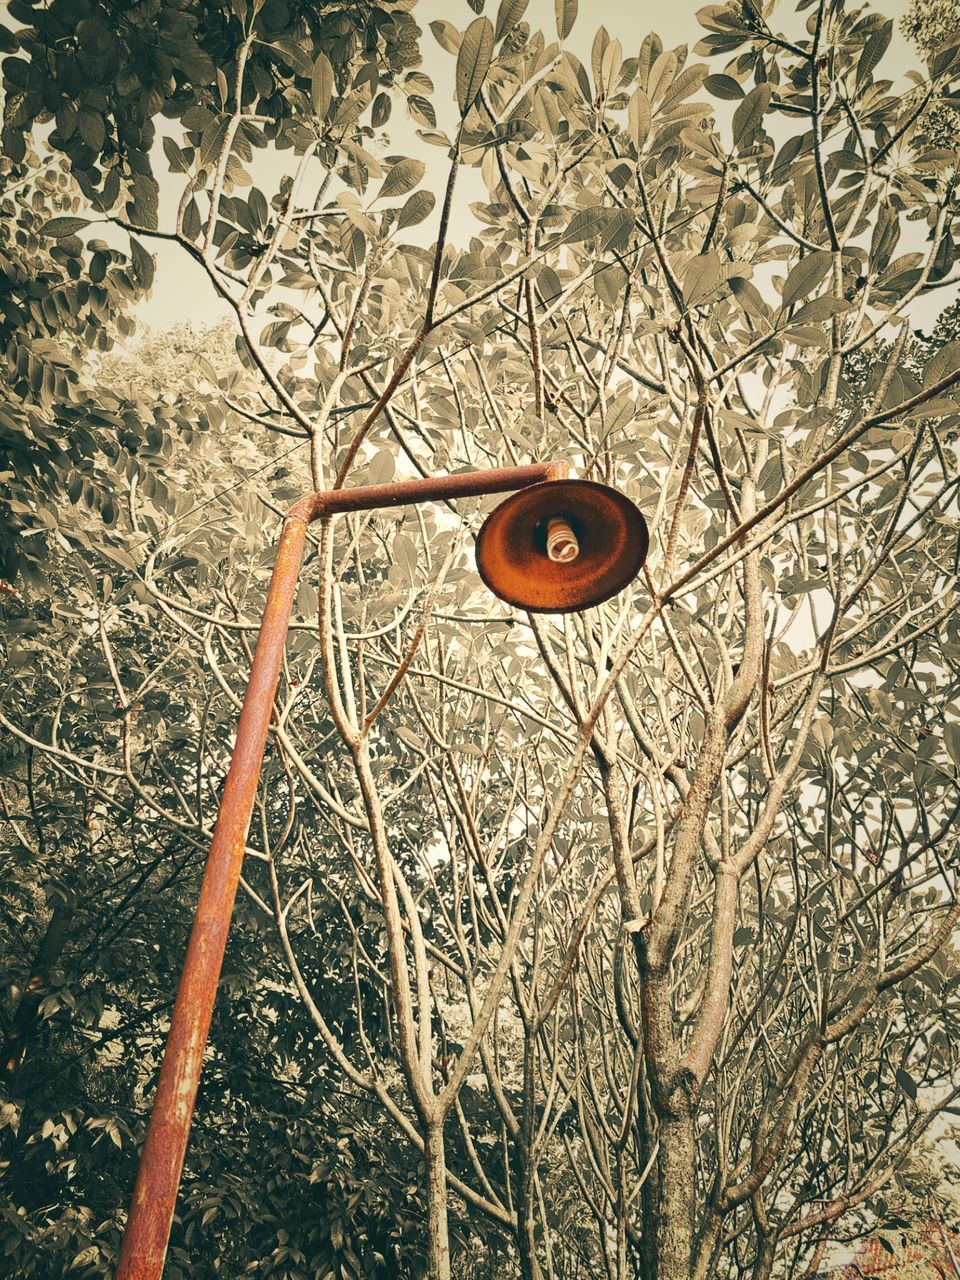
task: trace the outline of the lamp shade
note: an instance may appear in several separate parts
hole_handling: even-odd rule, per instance
[[[621,591],[638,573],[646,557],[649,542],[646,522],[637,507],[628,498],[609,486],[587,480],[558,480],[536,484],[517,492],[500,504],[487,518],[478,535],[476,551],[479,574],[491,591],[509,604],[532,612],[555,613],[573,612],[595,606]],[[560,563],[547,553],[548,525],[562,520],[575,537],[577,556]]]

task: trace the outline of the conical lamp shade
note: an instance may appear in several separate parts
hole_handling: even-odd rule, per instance
[[[559,613],[579,611],[598,604],[618,593],[638,574],[648,550],[648,532],[643,516],[632,502],[616,490],[595,482],[580,480],[546,481],[523,489],[504,501],[488,516],[478,535],[476,552],[479,575],[492,592],[508,603],[532,612]],[[580,551],[570,563],[555,563],[547,554],[547,523],[553,517],[562,517],[573,531]]]

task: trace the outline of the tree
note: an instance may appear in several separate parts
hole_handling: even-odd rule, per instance
[[[617,1280],[812,1274],[846,1214],[869,1216],[906,1154],[956,1098],[956,846],[957,787],[956,442],[960,346],[916,337],[916,303],[953,283],[956,152],[930,140],[929,116],[952,89],[958,49],[934,50],[903,96],[881,74],[893,24],[870,10],[801,2],[793,14],[741,3],[703,9],[699,64],[650,35],[632,57],[601,27],[587,68],[565,48],[577,5],[557,5],[557,41],[529,29],[522,4],[503,0],[495,16],[430,24],[451,62],[457,122],[442,131],[427,76],[351,46],[336,67],[305,16],[277,6],[216,8],[216,80],[151,104],[176,123],[163,149],[182,186],[176,218],[163,227],[97,175],[127,109],[106,93],[102,146],[66,152],[100,215],[145,244],[164,237],[202,265],[236,320],[245,377],[210,370],[228,412],[200,466],[240,430],[264,432],[261,461],[230,457],[199,512],[184,502],[172,527],[143,505],[127,474],[113,541],[127,561],[122,594],[85,602],[113,714],[61,664],[56,697],[21,688],[3,722],[12,739],[122,822],[176,833],[198,850],[209,832],[270,558],[261,521],[302,489],[555,456],[630,493],[646,512],[654,540],[643,583],[598,611],[566,619],[514,616],[482,595],[462,544],[487,507],[471,504],[323,523],[307,567],[249,848],[246,909],[277,927],[272,949],[311,1029],[295,1045],[303,1070],[332,1071],[423,1158],[429,1274],[450,1275],[449,1208],[524,1280],[601,1272]],[[52,112],[38,53],[44,41],[39,16],[6,78],[26,95],[14,128]],[[424,144],[447,154],[443,199],[435,213],[436,160],[390,155],[378,132],[401,96]],[[263,192],[245,168],[256,146],[294,153],[277,192]],[[486,186],[469,240],[459,227],[461,170]],[[310,65],[283,64],[290,20]],[[430,217],[437,233],[429,250],[403,237]],[[173,715],[148,701],[161,688],[177,699]],[[399,48],[411,19],[395,5]]]

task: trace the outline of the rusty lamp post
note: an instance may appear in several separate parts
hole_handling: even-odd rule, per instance
[[[641,569],[649,541],[643,517],[631,501],[605,485],[568,478],[567,463],[555,462],[313,493],[296,502],[284,519],[277,555],[183,969],[117,1267],[116,1280],[160,1280],[163,1267],[220,973],[299,575],[308,524],[319,518],[342,513],[518,490],[492,512],[481,529],[477,544],[478,569],[485,584],[508,603],[535,612],[572,612],[596,605],[620,591]]]

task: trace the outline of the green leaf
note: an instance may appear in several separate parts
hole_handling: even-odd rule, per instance
[[[772,89],[769,83],[763,83],[747,94],[734,113],[733,126],[733,149],[739,149],[751,137],[760,124],[768,106],[772,95]]]
[[[420,223],[432,212],[436,202],[436,196],[429,190],[420,190],[411,195],[402,207],[397,225],[401,229]]]
[[[334,75],[332,65],[325,53],[321,52],[318,56],[312,68],[311,85],[311,97],[315,113],[321,119],[325,119],[334,91]]]
[[[495,41],[499,41],[521,21],[527,8],[528,0],[501,0],[497,14],[495,28]]]
[[[560,40],[564,40],[569,35],[576,20],[578,9],[578,0],[555,0],[555,9],[557,33]]]
[[[56,239],[62,239],[73,235],[90,224],[90,218],[66,217],[56,217],[47,221],[41,229],[43,235]]]
[[[489,67],[494,47],[494,29],[488,18],[480,17],[470,24],[464,33],[457,59],[456,72],[456,95],[461,114],[465,117],[479,95]]]
[[[829,251],[818,251],[809,254],[804,258],[789,272],[782,289],[782,306],[785,308],[809,296],[824,278],[831,268],[832,256]]]
[[[951,723],[946,725],[944,729],[944,744],[949,755],[955,767],[960,768],[960,725]]]
[[[384,180],[379,194],[381,198],[393,198],[407,194],[415,188],[422,178],[425,171],[425,165],[422,161],[411,158],[404,158],[392,167]]]
[[[896,1079],[904,1093],[912,1100],[916,1100],[918,1091],[916,1082],[910,1074],[903,1068],[898,1068],[896,1072]]]

